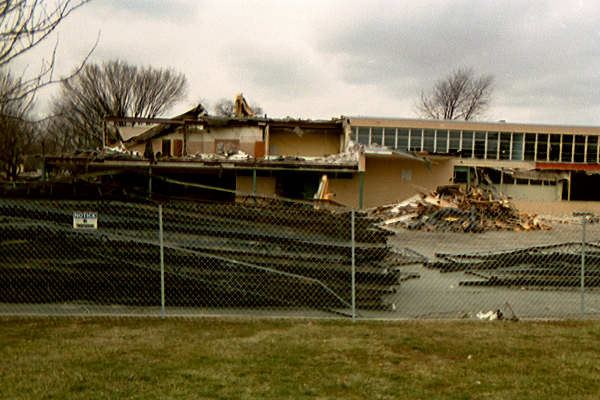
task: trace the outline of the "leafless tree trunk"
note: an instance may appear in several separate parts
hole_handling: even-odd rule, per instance
[[[63,82],[60,95],[53,103],[52,108],[54,116],[49,126],[49,134],[68,138],[71,149],[93,149],[101,146],[103,118],[108,115],[122,117],[129,116],[151,118],[164,114],[178,101],[185,96],[187,81],[184,75],[169,69],[157,69],[150,67],[138,67],[118,60],[101,64],[89,64],[77,75]]]
[[[33,142],[35,129],[35,124],[29,122],[27,118],[33,102],[33,95],[22,96],[20,91],[23,90],[20,79],[14,78],[7,70],[1,70],[0,75],[0,168],[4,174],[5,178],[12,181],[16,179],[24,159],[25,154]],[[14,97],[20,98],[20,101],[13,101]]]
[[[417,108],[420,115],[426,118],[438,119],[455,120],[459,119],[466,120],[470,120],[480,116],[486,111],[489,106],[493,90],[493,77],[489,75],[476,76],[471,68],[459,68],[445,78],[437,81],[430,93],[421,92],[420,98]]]

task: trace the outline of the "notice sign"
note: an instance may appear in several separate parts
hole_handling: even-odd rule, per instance
[[[79,229],[92,230],[97,229],[98,224],[97,223],[97,212],[73,212],[73,225],[74,229]]]

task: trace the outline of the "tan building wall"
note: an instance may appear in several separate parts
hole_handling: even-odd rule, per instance
[[[333,154],[338,154],[340,151],[340,141],[342,138],[341,132],[306,132],[300,136],[292,132],[286,131],[280,131],[272,130],[270,134],[269,145],[269,155],[276,155],[301,156],[316,157],[320,157]]]
[[[514,200],[545,201],[557,201],[561,200],[562,188],[562,183],[553,186],[545,185],[535,185],[513,184],[497,184],[493,186],[496,190],[510,197]]]
[[[363,207],[368,208],[398,202],[410,197],[419,192],[429,192],[435,190],[438,186],[449,184],[453,174],[453,167],[452,162],[447,160],[439,161],[431,161],[431,170],[422,162],[415,160],[392,158],[383,158],[367,157],[364,181],[364,200]]]
[[[262,128],[257,126],[245,126],[243,127],[228,127],[218,128],[212,127],[207,130],[189,130],[188,149],[188,153],[191,155],[198,153],[215,153],[215,140],[238,141],[239,145],[238,149],[254,157],[255,147],[255,142],[262,142]]]
[[[350,207],[358,208],[359,204],[359,177],[358,173],[354,173],[351,179],[339,179],[331,178],[328,180],[329,184],[328,192],[334,194],[333,201],[344,205]]]
[[[588,201],[540,201],[514,200],[513,203],[519,211],[530,214],[547,215],[562,217],[572,217],[574,212],[590,212],[597,216],[600,216],[600,202]]]
[[[275,191],[276,179],[273,177],[263,177],[257,176],[257,194],[271,196],[275,196]],[[253,176],[237,176],[236,181],[236,191],[244,193],[253,193]]]

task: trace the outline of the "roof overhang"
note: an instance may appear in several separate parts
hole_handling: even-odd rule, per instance
[[[268,170],[273,171],[284,170],[288,171],[341,172],[355,172],[359,170],[359,161],[332,162],[313,160],[265,160],[261,159],[235,160],[207,160],[203,161],[191,160],[164,160],[154,161],[142,159],[92,159],[88,157],[46,157],[46,164],[69,169],[77,169],[84,167],[88,170],[109,169],[146,170],[151,167],[153,172],[166,172],[173,171],[177,172],[199,170]]]

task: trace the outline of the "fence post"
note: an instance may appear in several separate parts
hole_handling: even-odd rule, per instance
[[[592,213],[579,212],[581,213],[574,213],[574,216],[581,216],[582,220],[582,232],[581,255],[580,283],[580,292],[581,296],[580,301],[580,305],[581,319],[584,319],[585,315],[585,305],[584,301],[585,295],[585,258],[586,236],[586,225],[587,217],[593,215]]]
[[[356,320],[356,315],[355,292],[355,211],[353,208],[351,211],[351,293],[352,315],[352,322],[354,323]]]
[[[159,235],[160,257],[160,280],[161,302],[161,316],[164,320],[166,316],[165,307],[165,293],[164,270],[164,247],[163,232],[162,209],[162,205],[158,204],[159,230]]]

